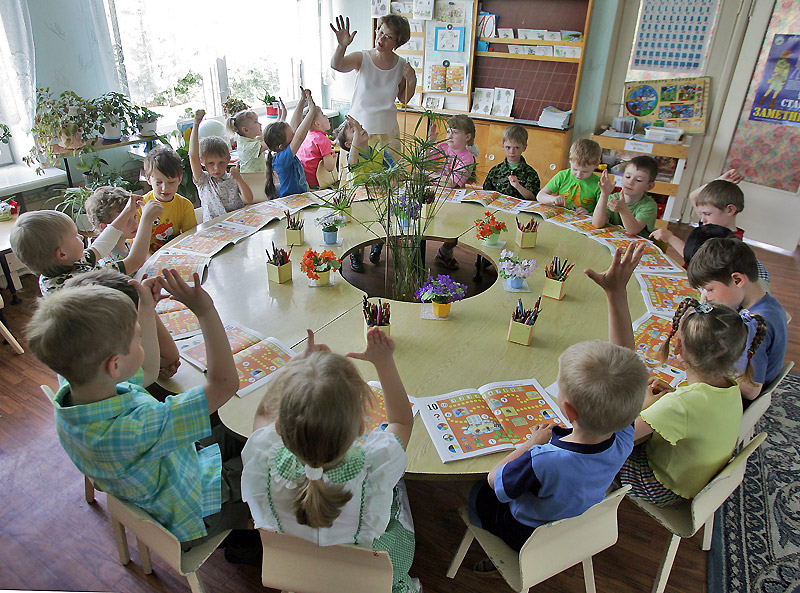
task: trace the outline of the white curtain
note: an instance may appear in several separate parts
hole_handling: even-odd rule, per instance
[[[0,78],[3,82],[0,86],[0,121],[10,127],[12,133],[11,146],[17,162],[29,151],[32,145],[31,129],[35,108],[35,69],[33,37],[28,9],[27,0],[1,0],[0,5],[0,26],[2,30],[0,37]]]

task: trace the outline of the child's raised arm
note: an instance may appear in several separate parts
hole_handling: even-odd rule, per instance
[[[99,260],[108,256],[121,238],[122,234],[129,224],[132,218],[134,218],[138,209],[142,203],[139,196],[131,195],[126,205],[119,214],[97,237],[92,243],[89,249],[93,252],[96,260]]]
[[[160,292],[160,285],[157,278],[150,278],[140,283],[134,280],[129,281],[136,289],[139,298],[138,309],[138,319],[140,327],[140,333],[144,357],[142,364],[142,368],[144,376],[143,383],[146,386],[150,385],[158,379],[160,354],[157,332],[157,317],[155,311],[155,299],[154,292]]]
[[[311,95],[310,91],[306,91],[307,97],[308,112],[295,130],[295,133],[290,145],[293,156],[296,155],[307,135],[317,116],[317,108]]]
[[[157,200],[150,200],[143,206],[136,236],[133,241],[129,254],[123,261],[126,273],[132,276],[143,265],[149,256],[149,248],[152,225],[156,219],[163,214],[163,205]]]
[[[667,242],[669,246],[673,247],[683,258],[683,254],[685,246],[685,242],[668,230],[664,228],[659,228],[650,233],[649,237],[654,240]]]
[[[301,94],[289,124],[291,126],[292,130],[296,132],[303,118],[303,110],[310,96],[310,91],[306,91],[303,87],[300,87]]]
[[[253,203],[253,194],[251,189],[241,174],[239,163],[230,169],[231,176],[237,184],[242,197],[242,200],[244,204],[248,205]]]
[[[601,273],[589,269],[585,270],[586,274],[606,292],[608,307],[609,342],[635,350],[635,345],[631,319],[627,299],[626,285],[642,257],[647,244],[643,242],[630,243],[626,249],[617,248],[612,258],[611,264],[607,270]]]
[[[191,130],[188,150],[191,169],[194,182],[197,182],[203,172],[202,165],[199,153],[199,126],[205,115],[205,111],[201,109],[195,113],[194,124]]]
[[[345,355],[351,358],[371,362],[375,367],[384,392],[386,412],[388,424],[385,432],[390,432],[398,436],[405,447],[408,443],[413,426],[413,414],[409,405],[407,393],[404,387],[394,360],[395,343],[380,328],[374,327],[367,332],[367,346],[364,352],[358,353],[352,352]]]
[[[278,121],[286,121],[287,114],[287,110],[285,104],[279,96],[279,108],[277,118]]]
[[[602,228],[607,224],[608,220],[607,212],[608,198],[613,191],[615,186],[606,169],[601,175],[599,185],[601,192],[594,210],[592,220],[592,225],[596,228]]]
[[[737,184],[744,180],[744,175],[739,170],[731,168],[733,169],[726,170],[723,174],[716,178],[716,180],[722,180]],[[706,187],[707,183],[690,192],[689,197],[693,207],[697,207],[697,199],[702,191]]]

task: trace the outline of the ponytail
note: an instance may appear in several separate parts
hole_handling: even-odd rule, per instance
[[[293,508],[298,523],[313,528],[326,528],[331,527],[336,518],[340,515],[342,507],[352,499],[352,493],[344,489],[341,485],[329,484],[321,479],[311,480],[304,476],[301,480],[293,502]]]
[[[236,126],[236,119],[235,114],[234,116],[228,117],[226,121],[226,129],[233,134],[238,134],[239,132]]]
[[[673,336],[677,333],[684,315],[689,309],[689,307],[697,307],[700,303],[695,299],[687,296],[679,305],[673,317],[672,326],[671,330],[665,342],[663,343],[658,352],[658,360],[663,363],[666,363],[669,358],[670,342]]]
[[[268,149],[266,159],[266,171],[265,194],[269,200],[277,198],[279,193],[274,181],[274,175],[272,163],[273,157],[273,152]]]
[[[748,313],[747,310],[743,310],[740,314],[745,323],[749,320],[755,320],[757,324],[755,333],[750,345],[747,349],[747,362],[745,370],[742,376],[745,381],[752,382],[753,370],[752,359],[755,353],[762,344],[767,332],[767,323],[761,315]]]

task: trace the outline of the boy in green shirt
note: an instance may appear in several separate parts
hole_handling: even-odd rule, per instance
[[[592,223],[595,228],[601,228],[608,224],[623,226],[626,233],[632,236],[641,235],[647,238],[654,228],[657,212],[657,203],[646,193],[653,188],[658,171],[658,164],[651,156],[639,155],[628,162],[622,176],[622,192],[612,193],[615,186],[607,171],[603,172],[600,182],[600,196],[593,214]]]
[[[563,170],[556,174],[538,194],[536,198],[540,203],[565,206],[579,214],[586,215],[593,212],[600,194],[599,178],[594,172],[601,160],[602,150],[598,143],[589,139],[579,139],[571,145],[569,157],[570,168]]]

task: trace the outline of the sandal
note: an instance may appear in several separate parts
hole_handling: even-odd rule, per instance
[[[447,257],[437,253],[434,260],[445,267],[451,270],[459,270],[459,264],[457,260],[453,257]]]
[[[475,574],[489,576],[498,574],[498,569],[491,560],[487,556],[474,565],[473,571]]]

